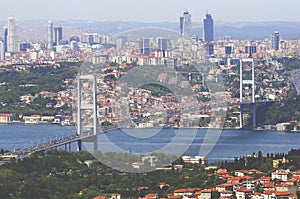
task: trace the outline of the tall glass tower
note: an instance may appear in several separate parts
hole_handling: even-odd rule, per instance
[[[279,46],[280,38],[279,32],[275,31],[271,36],[271,46],[273,50],[279,50]]]
[[[17,52],[17,42],[16,27],[15,20],[14,16],[10,16],[8,19],[8,33],[7,50],[9,52]]]
[[[191,22],[191,14],[187,11],[186,10],[181,18],[180,16],[180,26],[181,36],[184,38],[190,38],[191,36],[191,27],[192,29]]]
[[[59,45],[59,42],[62,40],[63,36],[62,27],[55,27],[54,30],[54,40],[56,45]]]
[[[149,56],[151,52],[150,39],[148,38],[143,38],[141,39],[140,40],[140,51],[142,55],[146,55]]]
[[[4,52],[8,52],[7,51],[8,47],[7,49],[8,41],[8,30],[7,26],[4,26],[3,29],[3,38]]]
[[[48,49],[52,49],[53,47],[53,24],[51,20],[49,20],[48,23]]]
[[[203,40],[209,42],[213,41],[214,39],[213,22],[213,20],[211,14],[206,13],[205,17],[203,21],[203,26],[204,24],[203,31]]]

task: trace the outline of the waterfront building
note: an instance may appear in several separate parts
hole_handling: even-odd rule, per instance
[[[181,18],[180,16],[180,25],[181,37],[186,38],[190,38],[191,36],[191,27],[192,29],[191,22],[191,14],[187,11],[186,10]]]
[[[48,23],[48,47],[47,45],[48,49],[52,49],[53,47],[53,24],[51,20],[49,20]]]
[[[0,123],[10,123],[12,120],[13,114],[9,113],[0,113]]]
[[[279,32],[275,31],[276,32],[272,33],[271,38],[271,48],[274,50],[279,50],[279,45],[280,37]]]
[[[16,25],[14,16],[10,16],[8,19],[8,28],[7,39],[8,37],[7,42],[7,51],[10,52],[17,52],[17,38]]]
[[[55,27],[54,30],[54,39],[55,45],[59,45],[60,41],[62,41],[63,37],[63,34],[62,27]]]
[[[214,37],[213,24],[213,20],[211,14],[206,13],[205,17],[203,21],[203,41],[209,42],[214,41]]]

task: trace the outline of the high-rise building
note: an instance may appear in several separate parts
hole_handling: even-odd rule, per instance
[[[157,39],[158,43],[158,50],[160,50],[164,51],[168,49],[168,39],[166,38],[161,38],[161,37]]]
[[[150,55],[151,50],[150,43],[150,39],[148,38],[142,38],[140,41],[140,51],[142,55]]]
[[[7,52],[8,38],[8,30],[7,26],[4,26],[3,29],[3,38],[4,52]]]
[[[54,30],[54,39],[55,45],[59,45],[60,41],[64,38],[63,37],[62,27],[55,27]]]
[[[157,39],[158,45],[158,51],[159,49],[162,53],[162,56],[165,57],[167,56],[168,44],[169,42],[167,38],[161,38],[161,37]]]
[[[272,33],[271,38],[271,48],[274,50],[279,50],[279,46],[280,38],[279,32],[275,31],[276,32]]]
[[[47,44],[48,49],[52,49],[53,47],[53,41],[54,43],[53,38],[53,24],[51,20],[49,20],[48,23],[48,46]]]
[[[181,37],[186,38],[190,38],[191,36],[191,27],[192,29],[191,21],[191,14],[187,11],[184,12],[182,17],[180,17],[180,25]]]
[[[213,20],[211,14],[206,13],[205,17],[203,21],[203,26],[204,24],[203,31],[203,40],[209,42],[213,41],[214,39],[213,22]]]
[[[0,60],[4,60],[5,58],[4,44],[4,41],[0,41]]]
[[[7,51],[10,52],[17,52],[18,47],[17,44],[16,25],[14,16],[10,16],[8,19],[8,34],[7,47]]]
[[[72,40],[73,41],[79,42],[80,40],[81,39],[77,36],[71,36],[69,40],[71,44]]]
[[[247,45],[249,46],[245,46],[245,53],[249,54],[249,58],[252,58],[252,54],[257,52],[257,47],[254,45]]]

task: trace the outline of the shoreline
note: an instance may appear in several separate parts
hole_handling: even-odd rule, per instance
[[[267,129],[259,128],[249,129],[244,129],[237,127],[236,128],[232,127],[230,128],[226,127],[222,128],[210,127],[170,127],[154,127],[153,129],[198,129],[217,130],[239,130],[248,131],[246,130],[255,131],[273,131],[277,133],[300,133],[300,131],[278,131],[274,129]],[[52,125],[67,126],[71,126],[75,127],[77,125],[73,124],[67,124],[69,125],[59,123],[45,122],[33,123],[29,123],[18,121],[11,121],[13,122],[4,123],[0,123],[0,125],[18,125],[16,124],[25,125]],[[101,128],[105,131],[103,132],[106,133],[113,130],[124,129],[151,129],[151,128],[144,127],[146,128],[137,128],[116,127],[112,128],[107,128],[109,129]]]

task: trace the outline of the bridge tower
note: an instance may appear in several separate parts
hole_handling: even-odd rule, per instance
[[[244,128],[244,111],[246,110],[250,110],[252,114],[252,128],[256,128],[256,114],[255,93],[255,78],[254,63],[253,59],[249,58],[247,59],[240,59],[240,128]]]
[[[91,137],[90,136],[90,140],[84,140],[84,142],[89,142],[93,140],[94,144],[94,149],[98,148],[97,147],[97,141],[96,137],[98,128],[97,109],[97,85],[96,76],[95,74],[91,75],[84,75],[78,74],[77,79],[77,134],[78,136],[82,136],[85,134],[91,134],[95,136]],[[81,144],[82,140],[78,141],[78,150],[81,150]],[[90,129],[87,132],[86,129]]]

